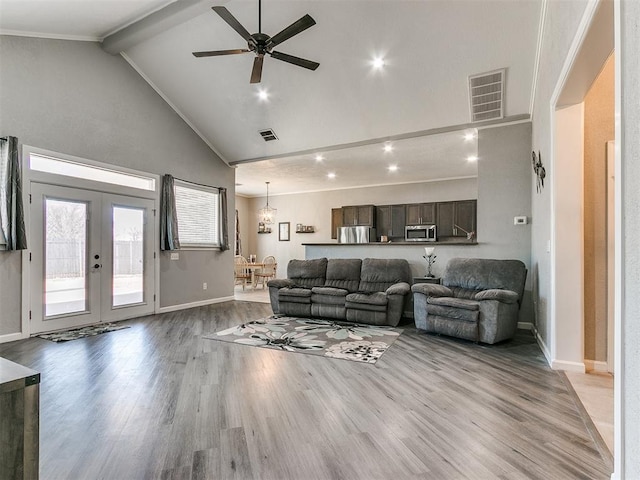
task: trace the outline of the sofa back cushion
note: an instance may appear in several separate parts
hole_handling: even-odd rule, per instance
[[[442,284],[450,288],[455,292],[459,292],[461,298],[466,298],[464,293],[470,291],[477,291],[489,289],[505,289],[518,293],[519,302],[522,298],[527,271],[524,263],[518,260],[508,260],[465,258],[452,258],[447,265],[442,280]]]
[[[376,259],[366,258],[362,261],[362,265],[358,290],[362,292],[383,292],[392,285],[397,283],[404,282],[411,284],[411,276],[410,267],[408,261],[404,259]]]
[[[362,259],[329,259],[327,264],[325,286],[344,289],[350,292],[354,292],[358,291],[360,280],[360,276],[362,263]]]
[[[298,260],[294,259],[289,261],[287,268],[287,278],[293,281],[297,287],[302,287],[311,288],[315,286],[323,286],[325,282],[327,266],[327,258],[319,258],[321,259],[305,260]]]

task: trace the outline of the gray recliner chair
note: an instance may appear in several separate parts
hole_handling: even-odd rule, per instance
[[[505,260],[462,258],[454,258],[449,261],[442,279],[442,284],[416,284],[412,286],[414,301],[414,317],[417,329],[490,344],[514,337],[517,327],[519,310],[522,300],[527,272],[524,263],[518,260]]]

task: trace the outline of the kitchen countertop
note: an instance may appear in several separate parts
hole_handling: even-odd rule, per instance
[[[415,246],[420,247],[444,245],[453,246],[471,246],[478,245],[478,241],[468,241],[448,241],[426,242],[405,242],[401,241],[395,242],[386,242],[384,243],[380,242],[358,243],[341,243],[333,242],[321,243],[323,242],[315,243],[302,243],[303,246],[361,246],[365,245],[370,246]]]

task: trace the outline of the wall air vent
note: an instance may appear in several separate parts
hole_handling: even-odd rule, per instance
[[[264,129],[266,130],[259,131],[259,133],[265,141],[269,141],[278,140],[278,138],[275,133],[272,129]]]
[[[502,119],[504,116],[504,97],[505,69],[501,69],[490,72],[469,76],[470,107],[471,111],[471,122],[477,122],[495,119]]]

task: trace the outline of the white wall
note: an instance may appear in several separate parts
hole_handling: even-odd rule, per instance
[[[278,276],[286,278],[286,267],[290,259],[303,259],[306,255],[303,243],[337,242],[331,239],[331,209],[343,206],[367,204],[382,205],[454,200],[473,199],[477,198],[477,179],[469,179],[363,188],[348,190],[335,190],[305,194],[269,196],[269,204],[278,210],[271,234],[257,234],[258,225],[257,212],[267,202],[265,197],[252,198],[250,204],[250,239],[244,254],[255,254],[260,258],[269,255],[275,255],[278,262]],[[290,242],[278,241],[278,222],[290,222],[291,226]],[[315,226],[314,234],[295,234],[296,223]]]
[[[0,134],[17,136],[20,143],[53,151],[157,174],[170,173],[179,178],[228,188],[229,212],[235,209],[234,170],[223,163],[145,81],[121,57],[108,55],[95,43],[7,36],[0,36]],[[160,255],[160,306],[171,306],[208,301],[233,295],[233,252],[210,251],[206,252],[182,251],[179,261],[170,261],[165,253]],[[18,332],[20,328],[21,270],[19,253],[0,253],[0,312],[0,335]],[[202,282],[210,284],[208,290],[202,291]],[[233,215],[229,214],[231,232]]]

